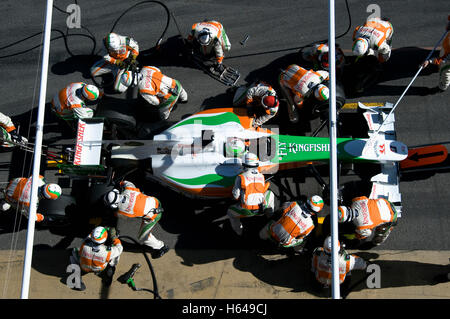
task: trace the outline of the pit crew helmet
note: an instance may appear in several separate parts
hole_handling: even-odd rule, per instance
[[[198,34],[198,40],[201,45],[205,46],[209,45],[212,39],[210,31],[206,28],[203,28]]]
[[[363,38],[357,38],[354,42],[353,44],[352,51],[354,55],[358,56],[362,56],[367,52],[369,47],[369,43],[367,39]]]
[[[332,240],[331,236],[328,236],[324,241],[323,248],[325,253],[329,255],[332,253]],[[338,250],[340,250],[341,246],[340,247],[340,243],[338,240]]]
[[[320,212],[323,208],[324,206],[324,202],[322,198],[318,195],[314,195],[310,197],[309,197],[307,201],[308,206],[312,212],[316,213]]]
[[[258,167],[259,165],[259,158],[254,153],[246,152],[244,156],[243,166],[246,167]]]
[[[275,108],[279,106],[279,102],[278,98],[274,95],[269,94],[265,94],[261,100],[261,102],[262,106],[266,109]]]
[[[48,199],[54,200],[58,199],[61,195],[62,194],[62,190],[60,186],[58,184],[50,183],[42,186],[41,191],[42,197]]]
[[[110,33],[106,36],[105,41],[105,45],[109,51],[117,52],[120,50],[121,42],[120,37],[118,34],[114,33]]]
[[[94,101],[98,99],[100,93],[98,89],[95,85],[90,85],[85,84],[82,89],[82,94],[83,98],[90,101]]]
[[[345,206],[339,206],[338,209],[338,222],[341,223],[346,222],[349,214],[349,211],[347,207]]]
[[[322,101],[327,101],[329,98],[329,90],[327,86],[322,84],[318,84],[320,85],[317,85],[314,91],[314,95],[317,100]]]
[[[90,238],[94,243],[99,245],[104,243],[106,240],[108,236],[108,233],[106,228],[102,226],[99,226],[95,228],[94,229],[89,236]]]
[[[111,191],[107,192],[104,196],[104,204],[108,207],[115,209],[119,208],[118,207],[118,203],[120,202],[120,194],[119,190],[115,189],[114,189]]]
[[[241,158],[245,151],[245,144],[243,140],[239,138],[233,137],[228,139],[227,138],[226,147],[226,153],[227,157],[230,157]]]

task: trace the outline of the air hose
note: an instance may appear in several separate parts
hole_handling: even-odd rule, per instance
[[[148,289],[144,288],[136,288],[136,286],[133,277],[137,271],[141,266],[140,264],[133,264],[132,268],[127,272],[118,278],[119,282],[126,283],[135,291],[146,291],[154,294],[154,299],[162,299],[159,294],[157,282],[155,273],[150,260],[147,255],[144,245],[140,244],[138,241],[131,237],[127,236],[119,236],[118,238],[121,240],[126,239],[130,240],[140,247],[145,258],[151,274],[153,285],[153,290]]]

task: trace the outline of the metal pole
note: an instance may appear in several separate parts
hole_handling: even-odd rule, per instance
[[[36,141],[33,162],[33,167],[31,191],[30,205],[29,210],[25,257],[23,269],[22,282],[21,299],[28,299],[31,266],[36,215],[38,200],[38,184],[40,172],[40,167],[44,118],[47,82],[48,68],[49,53],[51,29],[52,16],[53,0],[47,0],[47,6],[45,22],[44,41],[42,61],[41,71],[39,104],[36,131]]]
[[[332,295],[333,299],[340,299],[339,265],[338,230],[338,219],[337,215],[338,209],[337,193],[338,189],[337,180],[337,150],[336,127],[336,86],[335,53],[335,5],[334,0],[329,0],[329,50],[330,74],[329,84],[330,88],[329,109],[329,121],[330,143],[330,208],[331,226],[332,248]]]

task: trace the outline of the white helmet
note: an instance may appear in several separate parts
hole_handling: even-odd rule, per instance
[[[314,195],[307,199],[307,201],[308,205],[311,210],[316,213],[320,212],[323,208],[324,207],[324,203],[323,199],[319,196],[318,195]]]
[[[97,244],[101,244],[105,242],[108,236],[108,233],[106,228],[101,226],[98,226],[93,230],[89,236],[92,241]]]
[[[367,39],[363,38],[358,38],[354,41],[352,49],[353,54],[357,56],[361,56],[365,54],[367,51],[369,47],[369,44]]]
[[[358,211],[349,207],[343,206],[339,206],[338,209],[338,222],[340,223],[349,222],[358,217]]]
[[[55,200],[59,198],[60,197],[62,193],[62,189],[61,188],[58,184],[51,183],[49,184],[45,184],[42,188],[41,193],[42,191],[42,196],[47,199]]]
[[[327,101],[329,98],[329,91],[328,87],[322,84],[318,84],[314,91],[314,95],[317,100],[322,101]]]
[[[118,204],[120,200],[120,194],[119,190],[115,189],[114,189],[111,191],[107,192],[104,196],[104,201],[105,205],[109,207],[114,209],[118,208]]]
[[[127,86],[125,87],[130,87],[132,85],[133,79],[133,75],[131,71],[125,71],[121,76],[120,80],[122,85]],[[136,83],[136,80],[135,81]]]
[[[326,254],[331,254],[332,252],[332,240],[331,236],[328,236],[325,240],[323,246],[323,248]],[[340,249],[340,243],[338,240],[338,249]]]
[[[233,137],[229,139],[228,139],[226,143],[226,153],[227,157],[234,157],[241,158],[245,151],[245,144],[243,140],[239,138]]]
[[[247,167],[258,167],[259,165],[259,158],[253,153],[247,152],[244,156],[244,158],[243,165]]]
[[[118,34],[114,33],[110,33],[106,36],[105,40],[105,44],[108,50],[110,50],[115,52],[119,51],[121,44],[120,36]]]
[[[198,34],[198,40],[201,45],[207,45],[211,42],[212,38],[210,32],[207,28],[203,28]]]
[[[100,93],[98,89],[95,85],[84,85],[82,89],[82,95],[85,99],[90,101],[94,101],[98,99]]]

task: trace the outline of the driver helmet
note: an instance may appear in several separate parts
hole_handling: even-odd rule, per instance
[[[97,100],[97,97],[98,99],[100,93],[98,89],[95,85],[84,85],[82,89],[82,95],[86,100],[93,101]]]
[[[324,207],[324,203],[323,199],[319,196],[318,195],[314,195],[310,197],[309,197],[307,201],[308,206],[312,212],[316,213],[320,212],[323,208]]]
[[[110,33],[106,36],[105,40],[105,44],[108,50],[115,52],[117,52],[120,50],[121,42],[120,37],[118,34],[114,33]]]
[[[108,233],[106,228],[102,226],[99,226],[95,228],[94,229],[89,236],[89,237],[94,243],[99,245],[104,243],[106,240],[108,236]]]
[[[198,34],[198,40],[200,44],[205,46],[209,44],[211,42],[212,38],[210,32],[207,28],[203,28]]]
[[[329,98],[329,90],[327,86],[322,84],[318,84],[314,91],[314,95],[317,100],[322,101],[327,101]]]
[[[278,98],[274,95],[269,94],[265,94],[261,100],[261,102],[262,106],[266,109],[275,108],[279,106],[279,102]]]
[[[357,38],[354,42],[353,44],[352,51],[354,55],[359,56],[363,56],[367,51],[369,47],[369,44],[367,39],[363,38]]]
[[[332,241],[331,236],[328,236],[324,241],[323,248],[325,253],[329,255],[332,253]],[[340,243],[338,240],[338,250],[340,250]]]
[[[41,189],[41,193],[44,198],[54,200],[58,199],[61,195],[62,194],[62,190],[60,186],[58,184],[50,183],[49,184],[45,184]]]
[[[243,166],[246,167],[250,167],[255,168],[259,166],[259,158],[253,153],[247,152],[244,156]]]
[[[226,153],[227,157],[234,157],[241,158],[245,151],[245,144],[243,140],[239,138],[233,137],[228,139],[227,138],[226,147]]]
[[[116,209],[118,208],[118,204],[120,201],[120,194],[119,190],[115,189],[114,189],[111,191],[107,192],[104,196],[104,203],[106,206],[111,208]]]

